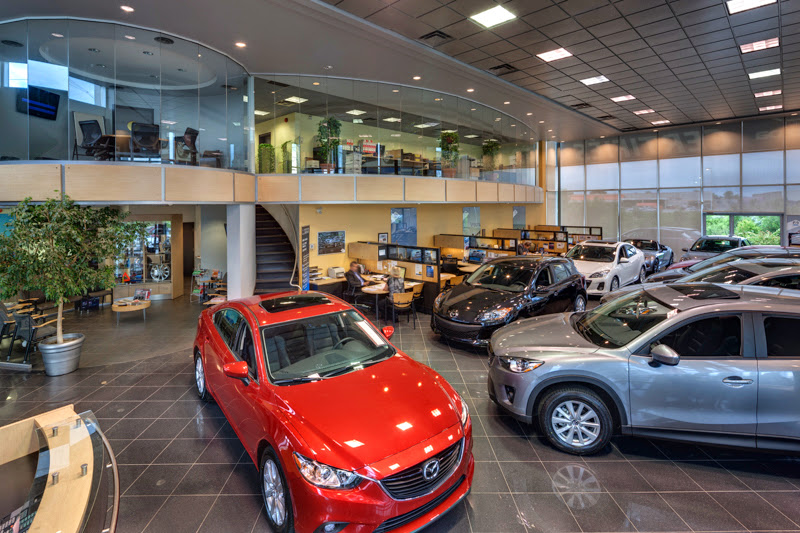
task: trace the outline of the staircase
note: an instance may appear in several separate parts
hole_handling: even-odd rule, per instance
[[[256,209],[255,236],[256,242],[256,275],[255,294],[262,294],[296,289],[289,284],[295,265],[295,253],[290,241],[281,227],[269,213],[261,206],[257,204]]]

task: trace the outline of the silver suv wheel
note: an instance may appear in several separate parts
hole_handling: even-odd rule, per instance
[[[573,400],[567,400],[556,406],[551,417],[551,423],[553,431],[558,438],[569,446],[580,448],[591,446],[598,438],[600,431],[600,419],[594,410],[584,402]]]

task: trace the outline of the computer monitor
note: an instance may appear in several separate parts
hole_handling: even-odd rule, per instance
[[[469,261],[472,262],[482,263],[486,257],[486,251],[478,249],[471,249],[469,255]]]

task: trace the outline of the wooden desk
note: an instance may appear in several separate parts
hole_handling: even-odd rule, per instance
[[[467,264],[463,266],[459,265],[459,269],[461,272],[468,273],[472,273],[476,271],[482,265],[478,264]]]
[[[117,312],[117,326],[119,323],[119,317],[120,313],[133,312],[141,310],[143,314],[143,320],[146,321],[146,309],[150,307],[152,301],[148,300],[134,300],[131,298],[118,299],[112,303],[112,311]]]
[[[440,276],[440,280],[445,281],[449,280],[457,276],[454,275],[456,274],[445,273],[441,273]]]

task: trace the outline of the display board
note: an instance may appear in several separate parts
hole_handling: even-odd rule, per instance
[[[303,290],[309,290],[309,282],[310,278],[309,263],[310,233],[310,226],[306,225],[301,228],[301,258],[302,280],[302,286]]]

